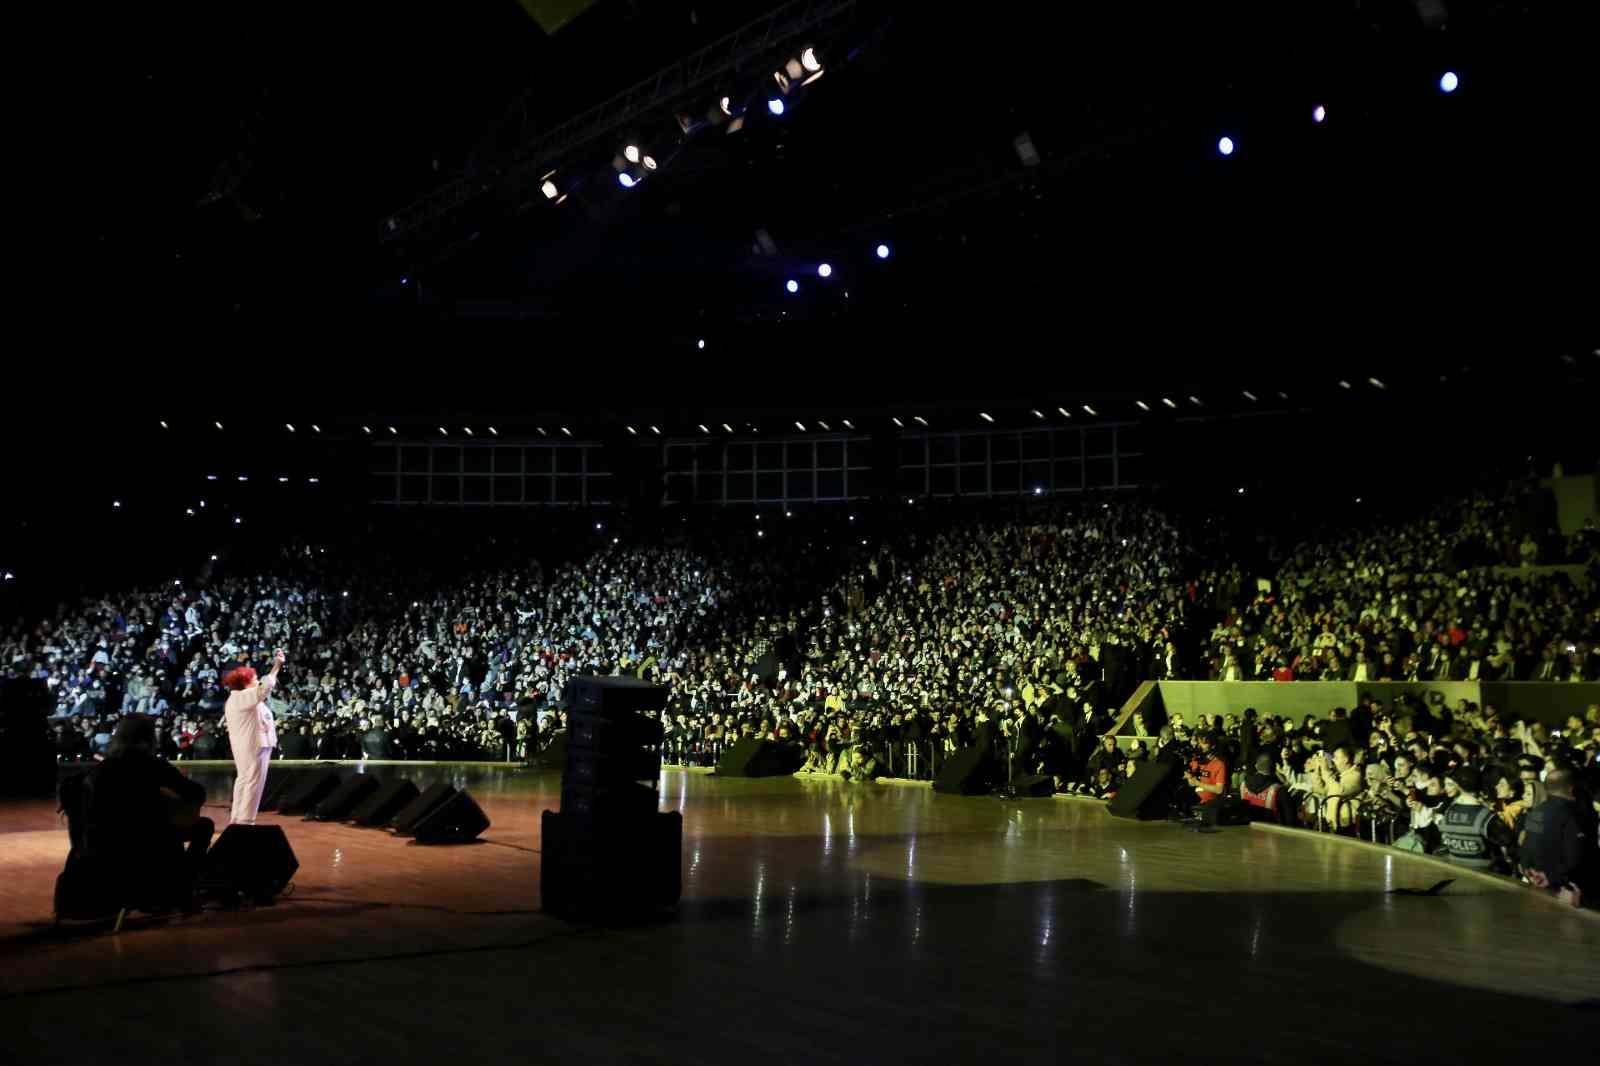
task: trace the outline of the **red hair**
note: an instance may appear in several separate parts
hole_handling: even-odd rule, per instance
[[[242,691],[255,683],[257,675],[254,669],[249,666],[242,666],[226,672],[221,679],[222,684],[227,688],[237,691]]]

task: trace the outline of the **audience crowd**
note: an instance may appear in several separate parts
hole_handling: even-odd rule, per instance
[[[530,759],[563,723],[563,687],[575,673],[630,674],[669,685],[664,744],[669,760],[711,764],[733,740],[752,736],[786,745],[797,768],[848,775],[931,777],[954,751],[976,744],[996,752],[1003,777],[1040,773],[1062,790],[1112,796],[1143,760],[1171,756],[1189,766],[1177,806],[1212,803],[1237,788],[1270,816],[1439,852],[1459,840],[1445,814],[1476,803],[1494,816],[1472,819],[1488,864],[1512,871],[1529,813],[1545,800],[1541,774],[1586,794],[1600,741],[1600,710],[1556,733],[1485,707],[1365,704],[1335,714],[1336,742],[1323,744],[1321,726],[1254,717],[1137,722],[1131,751],[1106,736],[1114,712],[1142,680],[1600,680],[1600,582],[1592,579],[1600,542],[1591,528],[1570,539],[1519,531],[1512,502],[1468,498],[1415,521],[1316,534],[1270,568],[1245,565],[1219,549],[1205,523],[1181,524],[1142,502],[1099,502],[1014,516],[908,522],[880,543],[850,543],[816,591],[794,575],[818,560],[789,554],[610,545],[548,572],[531,562],[397,595],[393,581],[337,589],[314,558],[292,552],[262,577],[211,577],[87,602],[0,641],[0,667],[45,680],[55,704],[55,745],[62,761],[103,756],[117,716],[138,711],[158,720],[158,747],[169,759],[228,757],[218,674],[287,647],[291,663],[274,699],[281,758]],[[1586,575],[1528,569],[1552,559],[1590,568]]]

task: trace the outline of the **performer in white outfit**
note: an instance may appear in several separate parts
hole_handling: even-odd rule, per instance
[[[275,718],[266,700],[275,685],[279,669],[287,657],[281,648],[275,654],[272,670],[258,682],[254,668],[245,666],[232,669],[222,679],[224,686],[233,690],[226,702],[225,713],[237,774],[230,820],[232,824],[254,825],[263,793],[272,752],[276,745]]]

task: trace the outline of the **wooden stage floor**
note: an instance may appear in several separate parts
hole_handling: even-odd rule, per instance
[[[790,778],[743,780],[666,770],[663,806],[685,813],[685,898],[674,920],[621,930],[578,927],[538,913],[539,811],[557,805],[558,776],[486,768],[382,767],[426,784],[443,776],[469,788],[495,823],[480,844],[429,848],[357,827],[282,820],[301,863],[294,895],[271,908],[138,923],[117,935],[58,934],[48,925],[52,884],[66,851],[66,834],[45,800],[0,806],[0,1063],[544,1062],[710,1063],[1056,1061],[1420,1062],[1554,1051],[1570,1056],[1600,1033],[1600,921],[1517,889],[1463,877],[1438,898],[1387,894],[1388,888],[1429,885],[1445,876],[1430,862],[1314,837],[1240,828],[1201,835],[1170,824],[1117,821],[1089,802],[938,796],[923,788]],[[222,804],[231,781],[222,771],[196,771]]]

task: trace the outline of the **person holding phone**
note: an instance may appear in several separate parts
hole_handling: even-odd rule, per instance
[[[225,706],[225,718],[237,771],[230,822],[234,824],[254,825],[263,793],[270,759],[277,742],[274,718],[267,700],[276,683],[279,670],[286,659],[286,653],[281,648],[275,652],[272,670],[258,681],[255,671],[251,666],[241,666],[227,672],[222,679],[224,686],[231,690]]]

